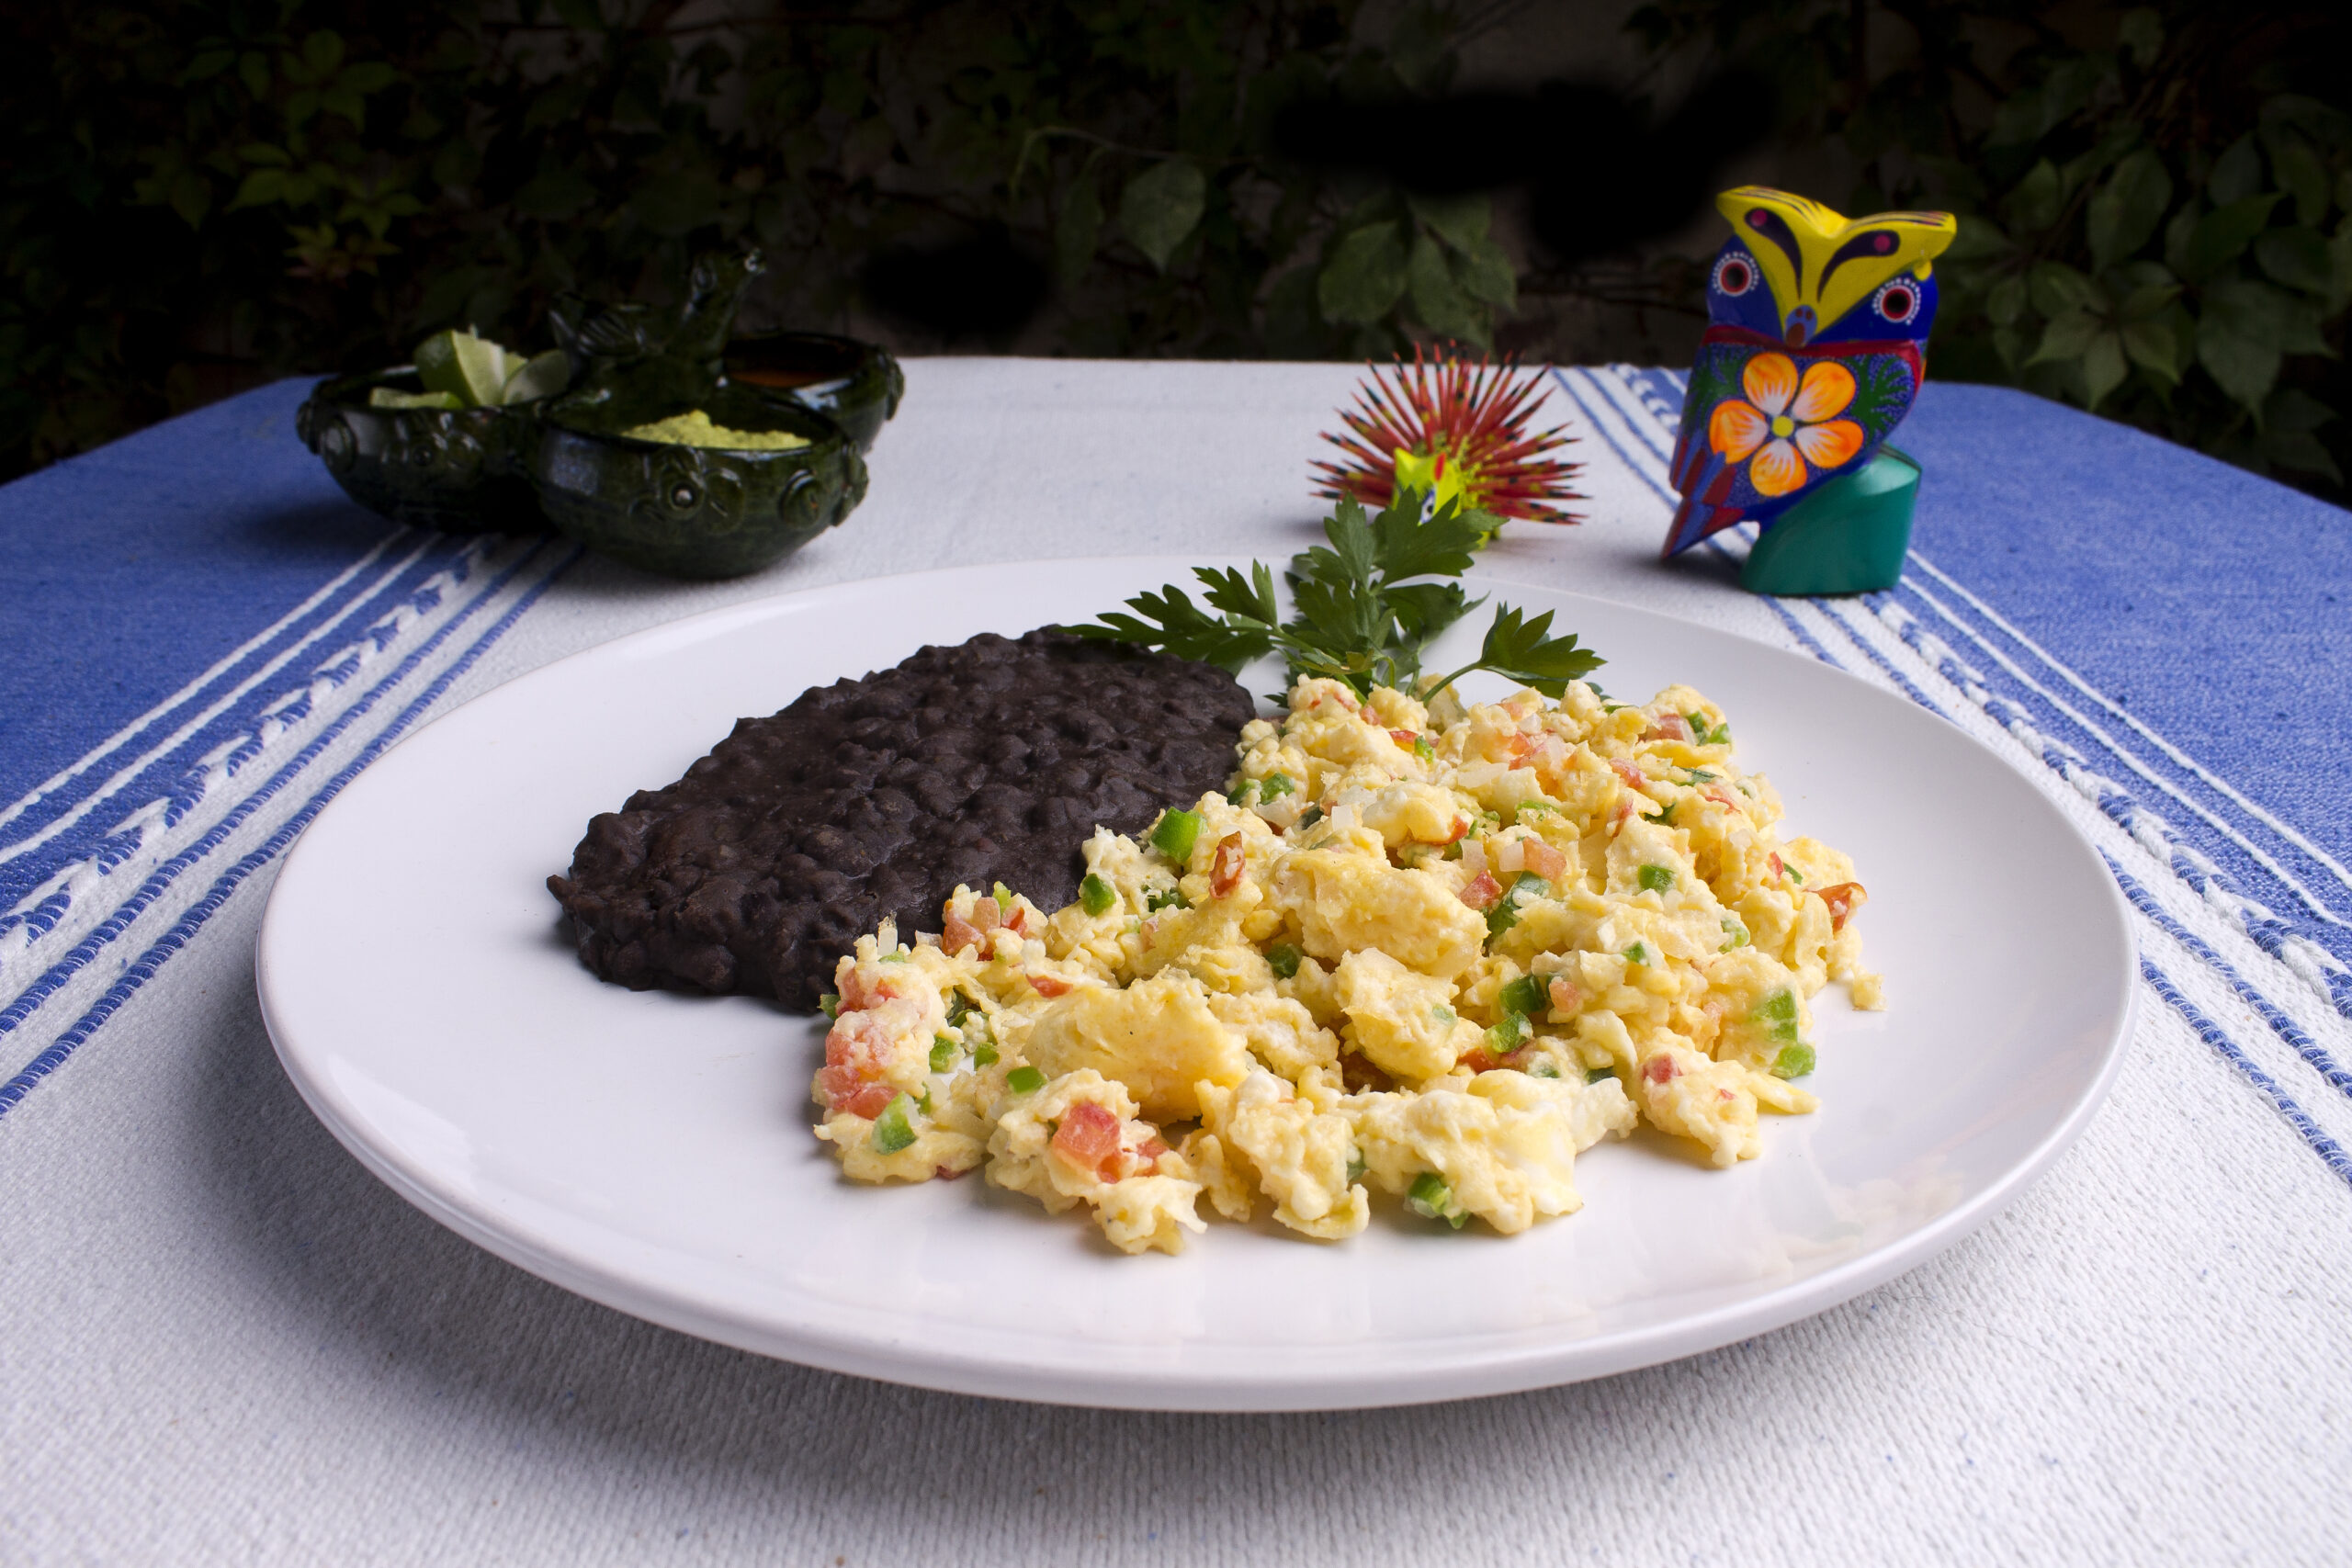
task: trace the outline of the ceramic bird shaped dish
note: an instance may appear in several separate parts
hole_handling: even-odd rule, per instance
[[[1915,461],[1884,443],[1913,404],[1924,377],[1924,348],[1938,300],[1931,262],[1952,243],[1958,225],[1950,213],[1896,211],[1851,220],[1804,197],[1758,186],[1724,191],[1716,203],[1735,231],[1715,259],[1707,288],[1710,320],[1693,364],[1671,475],[1681,499],[1663,550],[1668,558],[1745,519],[1762,530],[1742,575],[1751,591],[1781,594],[1847,593],[1889,588],[1900,576],[1920,470]]]

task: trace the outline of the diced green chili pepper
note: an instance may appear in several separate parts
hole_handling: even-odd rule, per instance
[[[1645,942],[1638,941],[1623,952],[1623,956],[1631,963],[1646,965],[1655,964],[1655,960]]]
[[[992,896],[1002,908],[1009,908],[1015,899],[1015,895],[1001,881],[994,881],[992,885]]]
[[[1498,1022],[1486,1031],[1484,1043],[1488,1055],[1498,1057],[1509,1055],[1524,1044],[1531,1032],[1526,1017],[1517,1012],[1505,1012]]]
[[[906,963],[911,960],[910,953],[904,951],[896,951],[880,956],[879,962],[889,963]]]
[[[1804,874],[1795,867],[1783,862],[1783,869],[1786,874],[1796,882],[1801,885],[1805,881]]]
[[[1117,893],[1111,884],[1096,874],[1091,872],[1082,879],[1080,890],[1080,903],[1085,913],[1090,916],[1100,916],[1109,911],[1118,901]]]
[[[1187,863],[1203,826],[1203,819],[1197,813],[1170,809],[1164,812],[1150,832],[1149,842],[1170,860],[1180,864]]]
[[[1616,1076],[1613,1068],[1606,1066],[1587,1068],[1585,1077],[1588,1084],[1596,1084],[1605,1078],[1611,1078]]]
[[[1530,1077],[1544,1079],[1557,1079],[1560,1076],[1557,1066],[1547,1058],[1535,1063],[1528,1069]]]
[[[1296,976],[1303,954],[1298,947],[1286,943],[1276,945],[1267,951],[1266,955],[1272,972],[1278,978],[1288,979]]]
[[[1460,861],[1463,857],[1463,845],[1461,840],[1457,840],[1443,845],[1442,858],[1447,861]]]
[[[1795,998],[1788,987],[1781,987],[1772,991],[1760,999],[1753,1010],[1752,1016],[1758,1021],[1793,1021],[1798,1017]]]
[[[1147,907],[1148,911],[1157,911],[1165,908],[1191,908],[1190,901],[1179,887],[1152,891],[1147,897]]]
[[[1557,813],[1563,809],[1557,803],[1539,798],[1520,803],[1515,809],[1515,820],[1523,821],[1531,814]]]
[[[1646,816],[1645,819],[1661,826],[1671,826],[1680,803],[1679,800],[1667,804],[1660,812],[1654,816]]]
[[[1724,917],[1720,922],[1727,940],[1724,952],[1749,945],[1750,934],[1743,923],[1733,917]]]
[[[1457,1021],[1458,1016],[1449,1005],[1442,1003],[1433,1004],[1430,1010],[1431,1020],[1442,1027],[1449,1028]]]
[[[1688,777],[1682,782],[1688,785],[1694,785],[1713,782],[1717,776],[1710,772],[1702,769],[1690,770]]]
[[[1042,1071],[1033,1066],[1023,1066],[1013,1069],[1007,1075],[1006,1083],[1009,1089],[1017,1094],[1030,1094],[1044,1087],[1046,1078]]]
[[[1000,1058],[999,1053],[990,1040],[984,1038],[974,1047],[972,1059],[976,1066],[984,1067],[995,1064]]]
[[[967,1017],[975,1010],[973,1003],[959,990],[950,992],[946,999],[946,1021],[952,1027],[960,1027]]]
[[[1640,866],[1638,874],[1639,887],[1645,891],[1662,893],[1674,889],[1678,876],[1672,867],[1664,864],[1649,863]]]
[[[1426,1218],[1447,1221],[1455,1230],[1461,1229],[1468,1216],[1456,1201],[1448,1183],[1435,1172],[1422,1172],[1412,1183],[1406,1199],[1407,1207],[1412,1212]]]
[[[1324,814],[1319,805],[1308,805],[1300,815],[1296,826],[1302,829],[1310,827],[1323,818]]]
[[[1801,1043],[1785,1045],[1776,1057],[1770,1069],[1773,1076],[1784,1079],[1792,1079],[1809,1075],[1815,1067],[1815,1051],[1811,1045]]]
[[[1351,1145],[1346,1173],[1346,1184],[1353,1185],[1362,1180],[1368,1168],[1359,1150]]]
[[[935,1073],[946,1072],[952,1066],[959,1049],[957,1043],[952,1038],[944,1034],[936,1034],[929,1055],[930,1069]]]
[[[1245,778],[1230,796],[1232,804],[1245,807],[1254,804],[1258,796],[1258,781]]]
[[[835,993],[825,993],[820,996],[820,1010],[830,1019],[837,1018],[840,1000],[839,995]]]
[[[1487,912],[1486,919],[1489,942],[1497,940],[1515,926],[1520,916],[1515,904],[1508,896],[1495,903]]]
[[[1417,758],[1425,762],[1434,761],[1436,750],[1433,740],[1425,733],[1416,737],[1413,749]]]
[[[1799,1039],[1798,1024],[1793,1021],[1785,1021],[1773,1023],[1769,1032],[1769,1037],[1775,1042],[1794,1043]]]
[[[875,1122],[871,1135],[871,1145],[879,1154],[893,1154],[910,1146],[915,1140],[916,1135],[909,1119],[909,1111],[915,1102],[906,1094],[900,1093],[892,1100]]]
[[[1548,987],[1543,979],[1533,975],[1524,975],[1507,984],[1500,992],[1500,1005],[1508,1010],[1531,1018],[1541,1016],[1548,1012],[1550,1007]]]
[[[1277,772],[1267,775],[1261,782],[1262,798],[1269,802],[1293,794],[1296,788],[1295,782],[1284,773]]]

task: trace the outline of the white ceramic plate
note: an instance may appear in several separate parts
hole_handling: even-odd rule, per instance
[[[277,880],[259,942],[259,992],[281,1061],[318,1116],[379,1178],[447,1226],[540,1276],[614,1307],[692,1334],[812,1365],[949,1390],[1072,1403],[1203,1410],[1393,1404],[1546,1386],[1660,1361],[1755,1335],[1831,1306],[1951,1246],[2013,1199],[2087,1122],[2127,1034],[2134,951],[2122,903],[2096,853],[2027,779],[1944,720],[1818,663],[1702,626],[1536,586],[1508,585],[1510,603],[1551,609],[1609,659],[1603,683],[1639,699],[1682,679],[1728,711],[1745,764],[1770,772],[1792,824],[1851,852],[1871,894],[1864,932],[1892,1001],[1883,1015],[1852,1013],[1835,987],[1819,998],[1819,1114],[1768,1120],[1767,1154],[1729,1172],[1700,1167],[1655,1134],[1596,1148],[1577,1165],[1586,1210],[1508,1240],[1385,1213],[1343,1246],[1214,1222],[1181,1258],[1117,1256],[1089,1225],[966,1180],[889,1190],[847,1186],[808,1131],[808,1083],[822,1055],[817,1025],[756,1000],[633,993],[594,980],[561,937],[544,877],[565,868],[589,816],[676,777],[743,716],[774,712],[811,684],[895,664],[920,645],[1089,617],[1144,588],[1190,580],[1188,560],[1035,563],[859,582],[721,610],[622,639],[522,677],[430,726],[357,778],[304,835]]]

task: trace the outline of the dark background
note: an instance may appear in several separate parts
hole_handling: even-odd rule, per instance
[[[1259,0],[851,0],[803,6],[752,0],[274,0],[210,4],[8,7],[0,65],[12,134],[0,155],[0,477],[25,471],[194,405],[284,374],[397,363],[425,333],[463,323],[536,350],[556,292],[670,299],[695,251],[756,243],[770,258],[743,322],[851,331],[902,351],[1366,359],[1442,337],[1540,359],[1685,362],[1699,332],[1703,266],[1723,235],[1710,196],[1734,182],[1781,184],[1856,212],[1926,205],[1962,213],[1931,353],[1938,377],[2023,384],[2343,500],[2352,384],[2339,357],[2352,290],[2352,124],[2343,66],[2352,30],[2323,6],[1879,3],[1875,0],[1487,0],[1447,6]]]

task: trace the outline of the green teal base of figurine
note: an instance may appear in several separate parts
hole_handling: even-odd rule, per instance
[[[1891,446],[1883,446],[1871,460],[1856,472],[1829,480],[1776,518],[1753,547],[1742,573],[1742,586],[1758,593],[1782,596],[1857,594],[1891,589],[1901,579],[1922,470],[1917,461]]]

